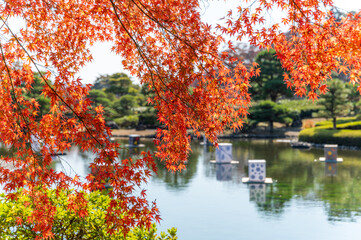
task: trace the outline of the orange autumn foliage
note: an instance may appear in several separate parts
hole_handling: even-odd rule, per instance
[[[263,48],[274,48],[280,61],[289,74],[286,74],[284,79],[288,87],[292,88],[298,96],[306,96],[313,100],[317,99],[319,95],[324,93],[327,89],[326,83],[331,77],[332,71],[349,75],[351,83],[355,84],[359,84],[361,75],[360,49],[361,41],[360,29],[361,23],[361,13],[349,14],[341,19],[336,19],[331,10],[333,0],[258,0],[254,12],[250,13],[250,8],[241,8],[237,9],[237,19],[233,19],[230,12],[227,19],[228,27],[219,27],[223,33],[227,33],[236,36],[238,40],[249,39],[250,44]],[[264,26],[265,17],[265,12],[277,6],[282,9],[284,16],[280,23],[271,24]],[[279,31],[283,25],[288,27],[288,32]]]
[[[87,95],[90,88],[74,77],[80,68],[93,59],[89,48],[97,42],[106,41],[113,43],[113,51],[124,58],[122,65],[156,93],[150,101],[159,112],[159,119],[166,127],[158,130],[157,151],[156,156],[162,159],[170,171],[183,170],[190,148],[187,130],[192,129],[198,136],[202,130],[210,141],[215,142],[226,126],[235,129],[242,127],[250,101],[248,90],[250,78],[259,73],[256,64],[247,68],[241,61],[231,73],[224,63],[229,54],[219,54],[218,50],[224,39],[212,32],[211,27],[201,21],[198,1],[156,0],[5,0],[0,5],[0,28],[2,36],[0,43],[0,102],[1,142],[12,149],[14,156],[4,157],[3,161],[14,163],[14,171],[0,166],[0,182],[11,198],[16,198],[15,189],[24,188],[24,193],[30,195],[36,210],[28,221],[36,222],[34,230],[40,232],[44,238],[52,236],[51,229],[54,207],[45,194],[45,188],[67,189],[76,187],[87,191],[103,187],[102,180],[109,179],[113,189],[109,194],[113,197],[107,216],[108,224],[114,226],[113,230],[121,229],[126,233],[132,226],[147,226],[160,219],[157,207],[147,201],[144,191],[139,195],[135,194],[155,168],[152,155],[143,152],[143,158],[119,160],[119,145],[108,140],[110,132],[105,126],[102,107],[92,108]],[[264,48],[274,48],[284,67],[289,73],[285,78],[286,84],[301,96],[307,94],[312,100],[326,90],[326,82],[331,76],[331,70],[350,74],[352,83],[360,83],[360,14],[350,15],[338,22],[326,11],[321,10],[321,5],[331,6],[331,0],[258,0],[254,11],[249,8],[238,8],[235,20],[229,13],[227,27],[217,27],[225,34],[235,36],[240,40],[247,37],[252,45]],[[56,172],[50,167],[55,149],[62,152],[69,150],[71,145],[79,145],[83,151],[92,151],[97,155],[90,167],[102,170],[95,176],[89,175],[85,181],[71,177],[62,172]],[[33,70],[38,71],[45,85],[42,94],[51,99],[51,110],[39,118],[39,105],[35,99],[25,99],[24,93],[32,90]],[[281,32],[277,24],[261,27],[265,23],[264,12],[277,6],[286,13],[282,23],[291,27],[288,34]],[[69,210],[83,216],[87,215],[86,201],[79,190],[69,205]],[[13,16],[25,21],[25,26],[18,32],[13,31],[9,21]],[[40,152],[35,151],[32,146],[41,141],[43,146]],[[40,65],[44,65],[49,70],[41,74]]]

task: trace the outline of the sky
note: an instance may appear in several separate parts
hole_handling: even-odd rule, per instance
[[[121,58],[112,52],[110,50],[112,44],[106,43],[100,43],[93,46],[91,50],[93,55],[93,61],[87,65],[79,72],[78,76],[82,79],[83,83],[93,83],[98,76],[108,74],[110,75],[117,72],[124,72],[128,74],[122,67],[121,62]],[[239,5],[240,0],[226,0],[228,1],[220,0],[202,0],[201,3],[201,12],[202,20],[214,26],[220,19],[226,15],[229,9],[234,9]],[[340,8],[345,11],[355,11],[361,9],[361,0],[334,0],[334,5]],[[134,77],[130,78],[135,82],[139,81]]]

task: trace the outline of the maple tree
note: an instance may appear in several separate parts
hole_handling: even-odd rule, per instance
[[[87,96],[90,86],[85,86],[75,76],[80,68],[92,60],[90,48],[95,42],[108,41],[113,43],[113,51],[123,57],[123,66],[156,94],[149,101],[154,105],[165,128],[158,130],[157,156],[163,160],[170,171],[182,170],[190,149],[187,129],[192,129],[198,136],[202,130],[212,143],[226,126],[236,129],[242,126],[250,101],[248,90],[250,78],[258,74],[257,64],[249,66],[239,62],[231,72],[224,64],[226,58],[229,64],[232,60],[226,51],[219,56],[218,49],[225,39],[211,31],[211,27],[200,20],[199,1],[159,0],[7,0],[0,2],[0,20],[2,35],[0,46],[1,59],[0,64],[0,102],[1,142],[13,150],[13,156],[4,156],[2,160],[14,164],[14,169],[0,168],[0,181],[9,198],[16,199],[17,195],[16,189],[23,188],[23,194],[30,196],[34,211],[26,220],[34,224],[33,230],[41,233],[42,238],[52,237],[51,228],[55,208],[43,189],[53,188],[59,191],[71,188],[79,189],[69,197],[68,209],[81,216],[87,216],[87,202],[80,188],[87,191],[104,187],[103,180],[109,179],[113,189],[109,194],[111,198],[105,222],[126,233],[132,226],[150,226],[153,221],[160,220],[157,207],[146,200],[145,191],[137,196],[136,191],[149,177],[154,166],[153,156],[149,153],[143,153],[143,158],[119,160],[119,144],[109,141],[110,130],[105,127],[102,107],[93,108]],[[350,74],[351,82],[358,83],[361,75],[360,66],[360,14],[349,15],[338,22],[324,9],[333,3],[329,0],[258,0],[256,5],[237,9],[236,17],[232,18],[232,13],[228,14],[227,27],[218,26],[222,33],[237,36],[238,40],[248,37],[250,43],[260,48],[274,48],[283,66],[289,73],[284,76],[287,84],[300,96],[307,94],[312,100],[327,90],[326,82],[334,71]],[[50,169],[52,153],[67,151],[72,144],[80,146],[83,151],[92,151],[97,155],[90,167],[97,170],[97,176],[88,175],[86,181]],[[50,100],[50,110],[39,118],[39,104],[35,98],[27,98],[23,95],[32,91],[33,69],[38,73],[44,86],[41,94]],[[290,34],[281,33],[279,24],[261,27],[265,20],[264,12],[277,7],[287,14],[281,23],[289,26]],[[25,25],[18,33],[13,30],[9,21],[14,17],[22,19]],[[43,145],[39,153],[32,146],[37,143]]]
[[[332,71],[349,75],[351,83],[358,84],[361,76],[359,59],[360,33],[359,29],[360,23],[360,13],[348,14],[343,18],[338,15],[334,18],[334,11],[331,11],[332,4],[332,0],[272,0],[270,1],[260,0],[254,10],[254,12],[250,12],[250,8],[241,8],[237,9],[238,19],[232,19],[232,12],[229,13],[228,23],[229,27],[219,27],[223,32],[236,35],[238,40],[248,37],[250,43],[261,48],[271,48],[275,49],[282,65],[289,73],[284,76],[287,86],[292,88],[298,96],[302,96],[306,95],[311,99],[317,99],[320,93],[324,93],[327,89],[326,81],[331,78]],[[285,14],[280,23],[276,23],[262,28],[256,27],[263,25],[265,20],[264,13],[270,10],[275,6],[279,7]],[[289,26],[289,31],[285,33],[280,31],[282,25]]]

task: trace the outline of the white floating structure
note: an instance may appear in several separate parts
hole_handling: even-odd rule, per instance
[[[216,158],[215,162],[214,160],[209,161],[212,163],[223,164],[237,164],[240,162],[232,160],[232,143],[219,143],[218,146],[218,148],[216,148]]]
[[[217,149],[216,150],[216,162],[219,163],[230,163],[232,160],[232,144],[230,143],[219,143],[219,145]]]
[[[127,145],[125,146],[130,147],[144,147],[144,144],[140,144],[140,135],[135,134],[131,134],[130,136],[129,134],[129,140]]]
[[[264,183],[268,184],[273,183],[273,182],[272,178],[266,178],[266,161],[264,160],[248,160],[248,173],[249,177],[246,177],[242,178],[242,182],[245,183]]]
[[[343,162],[343,159],[337,157],[337,151],[338,145],[334,144],[335,145],[326,145],[328,144],[324,145],[324,157],[320,157],[319,160],[321,162]]]

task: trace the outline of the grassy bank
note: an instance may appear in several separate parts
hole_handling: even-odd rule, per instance
[[[312,143],[319,144],[336,144],[346,146],[352,146],[361,147],[361,122],[355,118],[342,118],[337,121],[337,129],[332,129],[332,121],[323,121],[316,124],[316,127],[302,130],[299,135],[299,141]]]

